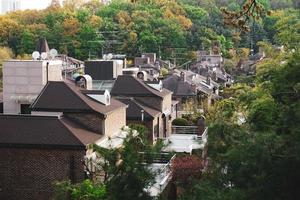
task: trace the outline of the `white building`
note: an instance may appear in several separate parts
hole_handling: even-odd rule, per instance
[[[32,104],[48,81],[62,81],[62,61],[58,60],[25,60],[10,60],[3,63],[3,110],[5,114],[28,114],[28,109],[31,103]]]
[[[21,9],[21,0],[1,0],[0,3],[0,14],[4,14],[8,12],[19,10]]]

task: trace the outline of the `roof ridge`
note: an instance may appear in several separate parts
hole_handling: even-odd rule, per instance
[[[81,95],[85,95],[88,99],[89,97],[82,93],[78,88],[78,91],[74,91],[77,90],[77,88],[71,88],[74,87],[78,87],[76,86],[71,86],[71,84],[67,83],[63,81],[63,82],[69,89],[70,91],[71,89],[72,93],[74,93],[80,100],[81,101],[92,110],[96,111],[85,101],[85,100],[78,95],[79,92]],[[92,100],[96,102],[98,101]]]
[[[75,139],[80,143],[84,145],[86,145],[72,132],[69,128],[68,126],[67,128],[67,126],[63,121],[62,119],[59,119],[59,122],[65,127],[69,134],[73,136],[74,138]],[[64,120],[67,120],[65,117]]]

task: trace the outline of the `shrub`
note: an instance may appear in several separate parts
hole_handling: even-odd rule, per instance
[[[173,120],[172,125],[183,126],[188,126],[188,121],[186,119],[182,118],[177,118]]]

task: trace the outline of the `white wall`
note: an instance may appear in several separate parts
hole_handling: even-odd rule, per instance
[[[62,81],[62,74],[61,70],[62,62],[58,60],[56,61],[35,61],[31,60],[29,61],[11,60],[3,63],[3,92],[4,114],[20,114],[20,104],[31,104],[39,94],[47,82],[47,75],[46,70],[47,62],[49,62],[48,71],[48,77],[49,81]]]

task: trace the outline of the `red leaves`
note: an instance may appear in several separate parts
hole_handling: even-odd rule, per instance
[[[200,179],[202,174],[203,164],[204,164],[203,160],[198,157],[194,155],[190,156],[184,156],[175,158],[172,164],[172,168],[173,178],[177,181],[181,183],[186,184],[190,182],[190,180],[195,179]]]

